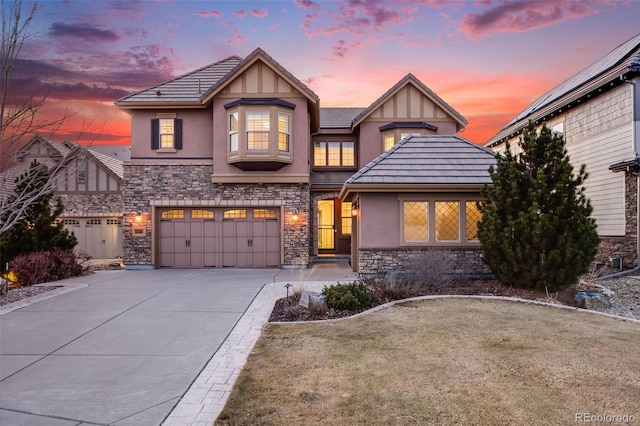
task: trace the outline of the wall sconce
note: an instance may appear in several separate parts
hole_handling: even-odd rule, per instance
[[[353,217],[357,217],[358,215],[358,209],[359,211],[358,207],[352,207],[352,208],[351,212]]]
[[[299,218],[299,214],[297,209],[296,209],[292,211],[292,215],[291,217],[294,222],[297,222]]]
[[[136,223],[141,223],[143,219],[141,211],[138,211],[134,219]]]

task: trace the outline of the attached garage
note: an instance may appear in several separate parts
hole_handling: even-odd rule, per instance
[[[74,250],[78,253],[83,252],[95,259],[112,259],[123,255],[122,224],[122,219],[117,217],[100,217],[80,218],[67,218],[63,219],[64,226],[69,232],[73,232],[78,241],[78,243]]]
[[[279,209],[259,208],[173,208],[158,208],[157,227],[159,234],[158,240],[159,266],[174,268],[233,267],[278,267],[280,263],[280,231]]]

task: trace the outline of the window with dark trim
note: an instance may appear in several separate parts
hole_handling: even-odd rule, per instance
[[[151,148],[155,150],[175,150],[182,149],[182,119],[172,118],[156,118],[151,120]]]

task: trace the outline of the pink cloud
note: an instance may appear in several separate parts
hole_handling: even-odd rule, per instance
[[[310,0],[294,0],[294,4],[298,7],[302,9],[317,9],[321,7],[316,3]]]
[[[268,16],[268,10],[266,9],[259,10],[254,8],[250,10],[251,15],[258,18],[263,18],[267,16]]]
[[[240,30],[238,28],[234,28],[234,29],[231,36],[227,39],[227,44],[232,45],[242,45],[246,43],[246,37],[245,37],[240,34]]]
[[[597,13],[591,6],[592,2],[586,1],[560,0],[551,2],[534,0],[525,0],[516,2],[502,3],[481,13],[464,15],[459,29],[473,38],[485,36],[490,36],[496,33],[507,32],[524,32],[552,25],[563,21],[582,17]]]
[[[338,40],[337,44],[332,47],[332,55],[335,61],[336,60],[344,59],[347,53],[358,49],[362,47],[363,43],[358,41],[353,41],[349,44],[344,40],[340,39],[342,40]]]
[[[212,17],[217,18],[222,18],[223,16],[221,12],[217,10],[212,10],[210,11],[203,11],[197,12],[197,15],[204,18]]]
[[[235,11],[233,12],[236,17],[241,18],[245,18],[247,14],[246,10],[242,9],[242,10]]]
[[[271,30],[275,30],[281,27],[281,24],[279,23],[273,23],[275,24],[271,24],[268,29]]]

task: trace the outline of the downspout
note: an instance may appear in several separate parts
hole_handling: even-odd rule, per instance
[[[629,169],[626,173],[632,174],[636,179],[636,252],[637,262],[636,266],[632,269],[596,278],[596,280],[600,280],[619,277],[640,271],[640,174]],[[637,137],[640,132],[637,128],[640,127],[640,118],[639,114],[640,110],[638,103],[640,99],[637,95],[638,87],[636,79],[632,80],[623,80],[622,82],[633,85],[631,90],[632,96],[632,141],[635,157],[639,159],[640,146],[639,148],[640,142]]]

